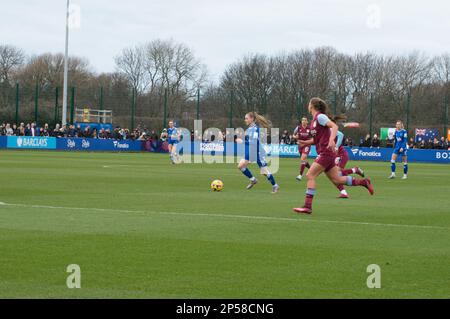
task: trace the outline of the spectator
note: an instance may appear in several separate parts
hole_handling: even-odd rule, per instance
[[[44,128],[41,128],[40,131],[40,136],[47,137],[51,136],[50,135],[49,129],[49,125],[46,123],[44,126]]]
[[[282,135],[280,139],[280,144],[283,145],[289,145],[290,143],[290,138],[289,134],[287,130],[284,130]]]
[[[20,131],[16,124],[13,124],[13,128],[14,136],[18,136],[20,135]]]
[[[374,134],[373,138],[371,142],[371,147],[375,148],[379,148],[380,146],[380,141],[377,134]]]
[[[33,122],[30,127],[29,130],[29,134],[28,136],[36,137],[39,136],[39,130],[38,130],[35,122]]]
[[[14,134],[14,130],[12,129],[10,124],[8,123],[7,122],[5,129],[5,135],[8,136],[13,136]]]
[[[30,131],[31,133],[31,126],[28,122],[25,127],[25,136],[29,136],[31,135]]]
[[[164,129],[160,137],[160,140],[163,142],[167,141],[168,137],[167,129]]]
[[[87,125],[83,132],[83,137],[88,138],[92,137],[92,135],[91,131],[89,124],[88,127]]]
[[[446,137],[441,137],[439,144],[440,148],[440,149],[447,150],[449,146],[448,147],[448,143],[446,139],[444,138]]]
[[[392,138],[389,138],[389,135],[386,139],[386,147],[389,148],[393,148],[394,146],[394,140],[393,136]]]
[[[371,138],[370,134],[367,134],[362,146],[365,147],[371,147]]]
[[[145,141],[149,140],[148,136],[146,132],[143,132],[138,138],[137,140],[141,141]]]
[[[56,137],[60,137],[60,124],[56,124],[54,131],[53,129],[53,135],[51,136]]]
[[[77,131],[74,126],[75,125],[70,125],[68,130],[67,133],[67,137],[69,138],[73,138],[77,137]]]
[[[105,130],[106,129],[102,128],[99,133],[98,136],[99,139],[107,139],[107,135]]]
[[[26,134],[26,128],[24,123],[21,123],[19,127],[19,136],[25,136]]]
[[[416,146],[413,137],[412,139],[411,137],[408,143],[409,150],[410,149],[416,148]]]
[[[433,149],[441,149],[440,141],[436,138],[434,138],[433,141]]]
[[[345,144],[344,146],[353,147],[354,145],[353,141],[351,137],[348,137],[347,139],[346,137]]]
[[[426,145],[425,140],[421,140],[420,145],[419,143],[419,148],[422,149],[426,149]]]

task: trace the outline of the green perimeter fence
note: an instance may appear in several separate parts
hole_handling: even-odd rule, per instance
[[[74,123],[74,108],[86,108],[113,111],[113,125],[133,129],[138,125],[153,129],[160,130],[166,126],[169,119],[175,119],[180,126],[192,129],[196,118],[203,120],[203,129],[214,127],[222,129],[229,127],[242,127],[245,113],[251,111],[257,111],[268,116],[275,127],[291,131],[302,117],[307,115],[307,105],[310,98],[315,95],[298,92],[295,96],[283,99],[283,103],[273,102],[273,97],[265,96],[251,103],[238,97],[236,92],[228,91],[212,96],[207,91],[204,95],[200,88],[195,95],[182,99],[173,95],[167,89],[156,95],[140,94],[135,90],[124,89],[120,91],[102,87],[77,89],[77,87],[69,87],[68,98],[67,123]],[[345,113],[350,121],[359,122],[362,127],[345,133],[354,138],[379,133],[381,127],[393,127],[398,119],[403,121],[412,137],[415,128],[437,128],[442,136],[447,136],[449,99],[448,95],[429,94],[412,91],[400,98],[387,95],[371,95],[357,98],[349,104],[347,97],[342,97],[336,92],[319,95],[327,100],[333,113],[338,114]],[[37,85],[33,87],[25,87],[18,84],[12,86],[0,86],[0,121],[5,123],[36,122],[40,124],[47,123],[51,126],[61,122],[63,91],[61,87],[52,87],[42,88]]]

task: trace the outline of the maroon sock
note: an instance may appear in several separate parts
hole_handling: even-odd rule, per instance
[[[302,177],[306,166],[306,165],[303,161],[300,167],[300,174]]]
[[[341,172],[343,176],[347,176],[348,175],[353,174],[353,170],[351,169],[343,169]]]
[[[366,187],[367,185],[367,180],[365,179],[353,179],[352,182],[352,186],[362,186]]]
[[[314,196],[312,195],[307,194],[305,200],[305,205],[304,205],[305,207],[310,209],[312,208],[312,204]]]
[[[310,169],[310,165],[309,162],[306,162],[306,168]]]
[[[343,185],[338,185],[336,186],[339,191],[341,191],[341,192],[345,189]]]

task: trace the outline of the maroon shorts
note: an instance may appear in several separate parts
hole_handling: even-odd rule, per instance
[[[302,156],[304,154],[308,156],[309,155],[311,150],[311,146],[310,145],[302,147],[300,145],[298,146],[299,152]]]
[[[344,169],[349,160],[349,157],[347,152],[345,149],[341,149],[337,155],[336,160],[336,165],[340,167],[342,169]]]
[[[324,167],[326,173],[327,172],[329,171],[336,166],[336,156],[334,153],[330,152],[326,152],[319,154],[320,155],[316,158],[315,162],[323,167]]]

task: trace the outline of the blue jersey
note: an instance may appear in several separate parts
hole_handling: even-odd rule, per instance
[[[395,142],[394,149],[394,154],[407,156],[407,148],[408,134],[406,130],[402,129],[400,130],[396,130],[395,133],[394,138]]]
[[[168,142],[174,144],[172,143],[177,143],[178,141],[177,128],[175,127],[171,128],[170,128],[167,130],[168,134]]]
[[[407,149],[408,135],[407,131],[403,129],[399,130],[396,130],[394,138],[395,138],[395,146],[394,148],[398,150],[402,149],[406,150]]]
[[[247,130],[245,134],[245,159],[251,162],[256,162],[261,167],[267,166],[265,159],[266,153],[263,146],[260,141],[261,137],[261,132],[260,128],[256,124],[252,124]]]

